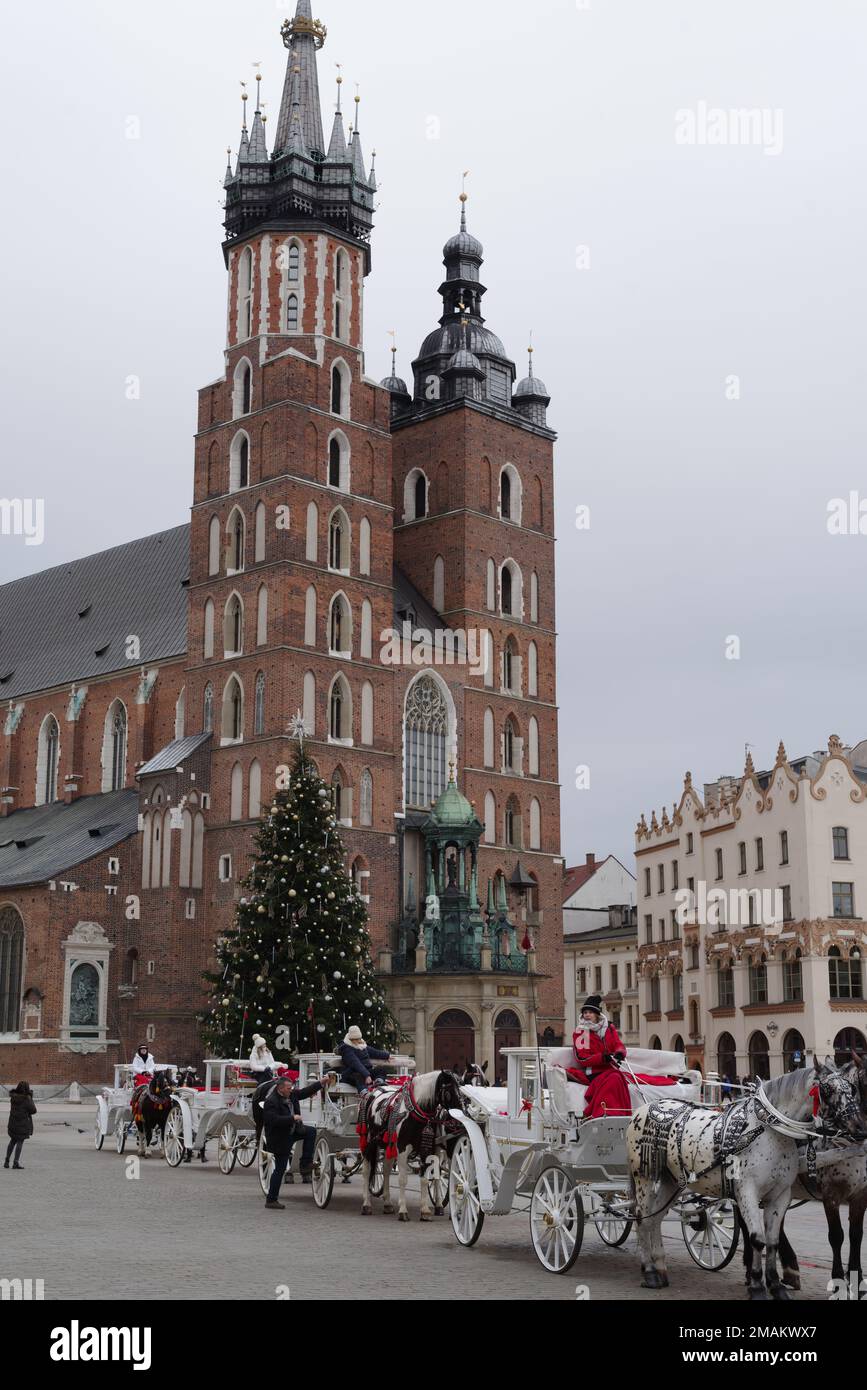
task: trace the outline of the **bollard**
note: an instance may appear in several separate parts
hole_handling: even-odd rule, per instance
[[[82,1103],[79,1085],[77,1081],[73,1081],[69,1087],[68,1103],[73,1104],[80,1104]]]

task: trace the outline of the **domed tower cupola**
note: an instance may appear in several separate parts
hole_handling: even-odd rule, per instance
[[[444,303],[438,328],[425,339],[414,363],[414,399],[416,411],[432,408],[458,394],[510,409],[515,368],[500,339],[485,326],[481,305],[486,288],[479,277],[484,255],[482,243],[468,231],[466,208],[467,195],[462,191],[460,228],[447,242],[442,250],[446,276],[438,291]],[[464,351],[475,358],[472,364],[461,358],[453,365],[459,370],[463,384],[459,393],[454,388],[456,373],[446,376],[457,355]],[[468,380],[473,383],[472,389],[464,389]]]
[[[533,349],[532,344],[528,349],[529,362],[528,375],[518,383],[513,400],[514,409],[535,425],[547,426],[546,414],[550,399],[543,381],[533,375]]]
[[[411,407],[412,400],[405,381],[396,374],[396,345],[392,345],[392,368],[390,376],[383,379],[380,384],[383,388],[389,391],[391,397],[390,406],[390,417],[394,419],[408,412]]]
[[[446,384],[446,394],[448,399],[467,398],[478,400],[482,399],[485,371],[476,355],[467,347],[467,331],[469,323],[463,304],[459,306],[463,314],[461,319],[462,345],[452,357],[443,374],[443,379]]]

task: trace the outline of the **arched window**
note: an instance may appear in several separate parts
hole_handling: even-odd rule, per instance
[[[264,561],[266,557],[266,509],[263,502],[258,502],[255,511],[255,527],[254,556],[256,562]]]
[[[243,516],[239,509],[235,508],[230,515],[227,525],[228,548],[227,555],[227,571],[236,573],[243,571],[245,562],[245,524]]]
[[[738,1079],[736,1045],[734,1037],[729,1032],[724,1032],[719,1037],[717,1044],[717,1070],[720,1077],[735,1083]]]
[[[371,542],[371,527],[368,518],[362,517],[359,527],[359,572],[363,575],[370,575]]]
[[[538,622],[539,618],[538,609],[538,575],[534,570],[531,575],[530,586],[530,621],[534,623]]]
[[[361,775],[360,784],[359,813],[361,826],[371,826],[373,818],[373,780],[369,769],[364,769]]]
[[[213,729],[213,687],[209,682],[205,687],[203,699],[203,732],[211,732]]]
[[[259,671],[256,677],[254,711],[254,734],[263,735],[265,728],[265,672]]]
[[[514,561],[508,560],[502,566],[500,578],[500,589],[501,613],[505,616],[513,616],[520,619],[523,611],[521,573]]]
[[[237,742],[243,738],[243,691],[239,678],[233,675],[226,684],[223,697],[221,736],[224,743]]]
[[[314,585],[309,585],[306,591],[305,598],[305,614],[304,641],[305,645],[316,646],[317,600],[317,594]]]
[[[496,802],[493,792],[489,790],[486,794],[484,806],[484,837],[486,842],[492,844],[496,843]]]
[[[522,847],[522,824],[520,808],[516,798],[512,796],[507,801],[504,820],[505,842],[508,846],[518,848]]]
[[[329,650],[332,655],[351,656],[352,634],[351,610],[344,594],[338,593],[331,602],[329,618]]]
[[[442,555],[437,555],[434,561],[433,574],[433,605],[437,612],[441,613],[445,606],[445,566]]]
[[[318,556],[318,510],[315,502],[309,502],[307,510],[306,539],[306,547],[305,558],[309,561],[317,562]]]
[[[350,559],[349,523],[345,513],[339,509],[332,514],[329,524],[329,568],[343,573],[349,573]]]
[[[486,606],[489,611],[494,611],[496,607],[496,567],[493,559],[488,559],[486,571]]]
[[[350,412],[350,378],[349,371],[344,362],[335,362],[332,368],[331,381],[331,412],[348,419]]]
[[[204,659],[214,658],[214,650],[215,610],[213,600],[209,598],[205,602],[203,617],[203,655]]]
[[[763,1080],[770,1080],[769,1044],[764,1032],[756,1031],[751,1036],[748,1043],[749,1071],[751,1078],[759,1077]]]
[[[233,492],[246,488],[249,484],[249,463],[250,453],[249,438],[245,432],[239,432],[233,439],[230,451],[229,490]]]
[[[404,523],[423,518],[428,514],[428,482],[424,473],[416,467],[407,474],[404,487]]]
[[[261,766],[258,760],[254,760],[250,767],[249,776],[248,815],[251,820],[258,819],[261,814]]]
[[[372,606],[369,600],[365,598],[362,603],[361,616],[360,656],[369,660],[372,656],[372,619],[373,613]]]
[[[59,725],[54,715],[47,715],[41,726],[38,743],[36,805],[49,804],[57,800],[58,767],[59,761]]]
[[[307,734],[311,737],[315,735],[315,720],[316,686],[315,677],[313,673],[309,671],[305,673],[303,684],[303,696],[302,713]]]
[[[209,562],[208,571],[209,575],[215,575],[219,573],[220,565],[220,524],[218,516],[213,516],[209,525]]]
[[[530,642],[528,646],[527,659],[528,695],[532,697],[538,697],[538,659],[537,648],[535,642]]]
[[[127,734],[127,716],[125,707],[120,700],[115,700],[107,711],[104,728],[102,766],[103,771],[102,788],[104,792],[120,790],[125,786],[126,778]]]
[[[257,646],[263,646],[267,644],[268,636],[268,591],[267,586],[263,584],[259,588],[257,596],[257,619],[256,640]]]
[[[803,1068],[805,1064],[805,1055],[806,1051],[804,1039],[798,1030],[790,1029],[785,1034],[783,1040],[783,1064],[785,1072]]]
[[[867,1042],[862,1032],[853,1027],[847,1027],[838,1032],[834,1040],[835,1063],[839,1067],[852,1060],[852,1053],[860,1054],[862,1059],[867,1049]]]
[[[239,335],[241,339],[246,339],[252,336],[253,328],[253,260],[252,250],[248,247],[242,253],[239,270],[239,304],[240,310]]]
[[[500,480],[500,510],[501,518],[505,520],[510,519],[511,497],[511,480],[507,471],[503,470]]]
[[[519,762],[516,758],[517,746],[520,742],[514,720],[511,716],[506,719],[503,735],[503,767],[505,772],[513,772],[519,770]]]
[[[19,1033],[21,1001],[23,987],[24,931],[23,921],[17,909],[11,906],[0,907],[0,1034],[15,1034]]]
[[[511,572],[508,568],[504,568],[501,578],[501,604],[503,613],[512,615],[512,576]]]
[[[416,480],[415,485],[414,506],[416,519],[420,519],[426,517],[427,505],[427,497],[426,480],[422,474]]]
[[[243,770],[240,763],[236,762],[233,766],[231,774],[230,793],[230,820],[237,821],[243,818]]]
[[[486,768],[494,768],[494,741],[495,735],[494,714],[490,708],[486,708],[483,719],[483,763]]]
[[[330,443],[329,450],[329,485],[336,488],[340,488],[340,447],[337,439],[333,438]]]
[[[522,520],[522,488],[520,476],[513,464],[507,464],[501,469],[499,484],[499,512],[501,519],[520,525]]]
[[[287,298],[286,307],[286,327],[288,332],[297,332],[299,327],[299,302],[297,293],[290,293]]]
[[[332,804],[335,816],[338,821],[343,820],[346,814],[346,810],[343,803],[343,780],[339,770],[335,770],[332,776],[331,786]]]
[[[246,358],[242,358],[237,364],[235,369],[233,387],[233,418],[249,414],[251,409],[252,389],[252,371],[250,363]]]
[[[366,746],[372,746],[374,742],[374,693],[372,683],[365,681],[362,687],[361,700],[361,743]]]
[[[226,657],[238,655],[243,651],[243,641],[244,619],[243,607],[240,597],[236,594],[232,594],[228,600],[224,614],[224,653]]]
[[[180,739],[184,737],[185,731],[186,687],[182,687],[176,702],[175,717],[175,738]]]
[[[529,823],[529,848],[532,850],[537,850],[541,848],[541,809],[539,801],[534,797],[530,802]]]
[[[300,276],[300,248],[297,243],[293,242],[289,248],[287,260],[287,279],[290,284],[298,283]]]
[[[346,492],[350,492],[350,449],[348,441],[342,431],[337,431],[330,438],[328,448],[328,486]]]
[[[336,251],[335,264],[334,335],[339,339],[348,339],[351,307],[351,275],[349,259],[346,251],[341,248]]]
[[[515,640],[510,636],[506,641],[502,655],[502,685],[505,692],[520,694],[520,661]]]
[[[447,781],[447,743],[449,731],[449,713],[443,689],[432,676],[425,674],[418,677],[411,686],[407,696],[404,720],[405,754],[405,798],[407,806],[428,809],[445,788]]]
[[[530,776],[539,776],[539,726],[535,717],[531,717],[528,726],[528,770]]]
[[[350,740],[352,735],[352,718],[351,697],[348,685],[344,677],[340,676],[333,681],[329,698],[329,736],[332,740],[344,742]]]

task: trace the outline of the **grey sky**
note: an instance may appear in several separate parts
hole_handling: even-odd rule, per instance
[[[765,765],[783,736],[791,755],[818,747],[831,731],[852,742],[867,735],[863,625],[867,537],[827,535],[827,501],[866,487],[861,383],[865,372],[864,161],[867,97],[860,70],[867,20],[861,0],[702,0],[590,0],[439,0],[438,5],[325,0],[314,6],[330,31],[319,61],[324,114],[332,109],[336,60],[344,64],[346,110],[360,81],[363,150],[376,149],[381,191],[366,304],[367,370],[378,377],[388,371],[388,328],[397,329],[401,374],[436,320],[441,244],[456,227],[461,170],[470,169],[469,227],[485,242],[486,316],[523,371],[528,330],[534,328],[535,364],[553,396],[548,418],[559,432],[557,471],[563,849],[568,860],[613,851],[629,864],[637,814],[672,802],[687,766],[697,781],[741,768],[745,740]],[[7,9],[0,69],[7,113],[2,264],[5,446],[0,495],[46,498],[45,544],[0,536],[0,581],[184,521],[191,497],[196,390],[220,372],[225,313],[219,201],[226,144],[238,145],[241,80],[259,59],[273,129],[285,62],[278,27],[295,0],[153,0],[146,6],[57,1]],[[706,106],[782,111],[782,149],[676,144],[676,112]],[[591,790],[575,791],[575,765],[590,765]],[[591,530],[575,531],[576,505],[591,506]],[[724,659],[728,634],[742,639],[741,660]],[[141,377],[141,400],[125,399],[127,376]],[[740,400],[726,399],[726,377],[740,377]],[[141,121],[141,139],[126,139],[129,116]],[[589,248],[590,269],[576,269],[577,247]]]

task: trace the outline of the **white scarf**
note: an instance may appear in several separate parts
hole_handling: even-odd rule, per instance
[[[590,1023],[583,1019],[579,1019],[579,1029],[583,1029],[603,1038],[609,1027],[609,1021],[606,1015],[602,1012],[597,1023]]]

